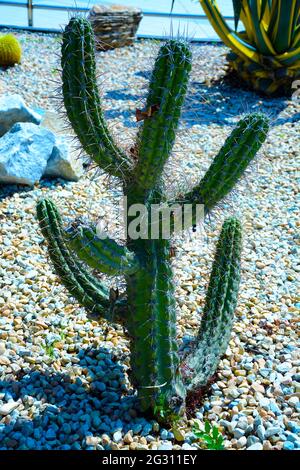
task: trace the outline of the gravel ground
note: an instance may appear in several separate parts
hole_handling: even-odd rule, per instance
[[[223,74],[225,48],[212,45],[193,46],[194,68],[174,154],[167,170],[168,175],[172,174],[172,190],[189,187],[202,174],[230,131],[232,124],[246,112],[258,110],[266,112],[272,119],[272,129],[256,163],[231,197],[205,225],[205,229],[177,241],[177,255],[174,265],[177,285],[178,317],[178,337],[185,347],[199,324],[216,240],[225,215],[234,214],[242,218],[244,229],[244,247],[241,291],[231,341],[219,369],[212,393],[198,410],[196,417],[201,423],[206,419],[218,425],[224,435],[226,449],[299,449],[300,375],[297,341],[300,301],[297,292],[300,268],[298,263],[299,227],[296,172],[299,165],[299,130],[300,103],[282,99],[263,99],[253,93],[213,84],[213,79]],[[191,431],[195,418],[181,424],[175,440],[173,432],[137,414],[132,390],[128,381],[129,345],[121,327],[92,319],[70,297],[57,278],[48,262],[46,248],[35,218],[35,207],[38,199],[47,195],[57,203],[66,221],[82,214],[96,220],[105,217],[112,232],[119,228],[114,224],[119,187],[108,187],[104,176],[91,173],[79,182],[45,181],[31,189],[10,186],[2,189],[0,241],[1,245],[0,276],[0,449],[192,449],[201,446]],[[103,93],[106,114],[114,133],[123,146],[130,146],[136,130],[135,109],[143,105],[149,74],[158,46],[154,41],[137,42],[134,47],[99,54],[99,83]],[[60,43],[57,36],[17,33],[23,45],[23,64],[0,73],[0,93],[20,93],[30,106],[54,112],[57,104],[49,95],[59,77],[55,70]]]

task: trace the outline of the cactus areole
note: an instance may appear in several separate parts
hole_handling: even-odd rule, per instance
[[[218,243],[200,329],[189,353],[180,361],[176,336],[176,309],[171,262],[170,240],[161,236],[155,239],[148,237],[133,238],[128,235],[126,244],[122,245],[111,239],[98,237],[94,227],[87,225],[73,225],[71,229],[65,230],[55,205],[49,199],[38,202],[37,213],[42,231],[48,242],[50,257],[59,276],[72,295],[86,308],[113,322],[119,321],[125,326],[131,341],[131,380],[137,391],[138,402],[142,410],[165,416],[184,411],[186,393],[205,385],[216,370],[220,358],[225,351],[229,340],[237,299],[240,276],[241,224],[236,218],[225,219]],[[191,51],[184,41],[170,40],[161,47],[154,66],[145,110],[139,129],[134,155],[128,155],[115,144],[104,119],[100,97],[97,89],[93,34],[89,22],[82,18],[72,18],[64,31],[61,57],[64,103],[68,118],[84,150],[103,171],[120,179],[128,205],[139,204],[149,207],[153,204],[167,203],[164,189],[163,170],[172,150],[182,107],[186,93],[191,66]],[[244,118],[233,131],[201,180],[193,189],[177,198],[176,203],[182,206],[187,203],[193,205],[204,204],[206,215],[231,191],[265,140],[268,129],[268,120],[264,115],[254,114]],[[91,268],[110,275],[123,275],[126,281],[126,295],[121,298],[90,272]]]

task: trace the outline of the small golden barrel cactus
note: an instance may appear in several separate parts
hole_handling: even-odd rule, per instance
[[[21,59],[21,52],[22,54],[21,46],[19,42],[16,37],[11,34],[8,34],[0,36],[0,66],[12,66],[18,63],[20,63]]]

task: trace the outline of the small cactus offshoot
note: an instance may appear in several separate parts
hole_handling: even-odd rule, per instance
[[[241,235],[241,223],[234,217],[225,220],[217,246],[200,330],[188,355],[181,361],[176,334],[176,306],[171,261],[173,251],[169,240],[159,232],[158,239],[127,236],[126,244],[122,245],[111,239],[99,237],[95,228],[90,224],[75,224],[65,230],[55,205],[49,199],[38,202],[37,213],[43,234],[48,241],[50,258],[63,283],[80,304],[104,318],[124,325],[131,341],[131,377],[141,409],[165,417],[184,412],[186,395],[207,384],[216,371],[220,359],[228,344],[236,306],[240,279]],[[138,118],[141,122],[134,154],[128,154],[116,145],[106,124],[96,83],[96,67],[94,53],[94,39],[90,22],[81,18],[72,18],[64,31],[61,57],[64,103],[68,118],[85,151],[103,171],[119,179],[128,205],[141,204],[149,208],[153,204],[168,203],[164,187],[163,171],[172,151],[182,107],[186,94],[191,66],[191,50],[186,42],[178,40],[167,41],[160,49],[153,69],[145,111],[140,112]],[[213,161],[206,174],[194,188],[176,199],[176,204],[182,207],[187,203],[194,207],[203,203],[206,215],[228,195],[245,171],[266,138],[269,126],[267,117],[260,114],[253,114],[241,120]],[[126,295],[120,295],[91,274],[95,269],[109,276],[123,276],[126,282]],[[151,231],[151,216],[147,228]],[[191,219],[191,226],[198,221]]]

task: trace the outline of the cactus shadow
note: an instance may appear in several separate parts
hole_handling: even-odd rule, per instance
[[[130,128],[136,128],[137,126],[134,111],[130,109],[126,109],[122,110],[118,109],[111,109],[104,112],[106,120],[112,120],[117,119],[122,121],[125,127]]]
[[[287,107],[289,103],[288,97],[277,97],[269,98],[260,95],[251,90],[241,88],[231,85],[229,81],[216,82],[208,84],[194,80],[192,80],[189,86],[186,98],[182,110],[180,122],[181,128],[191,128],[196,125],[207,126],[215,124],[221,126],[231,126],[246,113],[261,112],[267,114],[271,121],[272,126],[282,125],[288,122],[295,122],[299,121],[300,113],[285,116],[284,111]],[[124,107],[124,103],[133,102],[137,103],[145,99],[147,92],[147,87],[142,87],[139,95],[130,93],[130,89],[125,88],[121,90],[113,91],[108,91],[105,96],[113,102],[122,101]],[[116,108],[113,104],[113,109],[106,111],[106,119],[121,119],[126,127],[137,127],[133,110]],[[151,71],[147,70],[135,71],[135,75],[148,81],[151,75]]]
[[[132,414],[137,417],[135,396],[125,386],[125,373],[124,368],[106,348],[96,349],[89,348],[78,352],[75,366],[82,369],[83,373],[74,380],[70,372],[62,373],[53,371],[41,372],[37,370],[20,371],[16,380],[0,380],[0,391],[4,396],[5,403],[8,399],[21,400],[26,408],[29,399],[36,401],[35,405],[39,411],[30,420],[27,416],[23,416],[15,409],[11,414],[11,422],[5,424],[3,418],[0,422],[0,448],[19,450],[31,448],[36,450],[43,449],[80,449],[86,447],[85,440],[87,436],[100,436],[104,433],[111,434],[121,428],[126,431],[131,428],[135,420],[139,421],[138,417],[132,418]],[[46,434],[49,429],[53,430],[53,436],[51,444],[51,436]],[[55,443],[56,437],[60,443]]]
[[[232,125],[246,113],[261,112],[269,116],[272,126],[276,126],[282,124],[299,120],[299,113],[286,118],[279,115],[287,108],[288,104],[287,98],[269,98],[260,96],[254,92],[234,87],[225,82],[208,85],[202,82],[192,81],[189,88],[183,109],[182,116],[182,121],[185,127],[191,127],[195,125],[210,125],[215,124],[221,126],[225,126]]]
[[[111,90],[107,92],[106,92],[105,96],[107,99],[114,100],[119,100],[136,101],[140,99],[140,96],[136,94],[133,94],[127,91],[125,90],[127,89],[124,89],[120,90]]]

